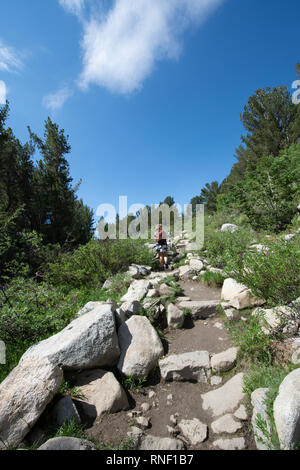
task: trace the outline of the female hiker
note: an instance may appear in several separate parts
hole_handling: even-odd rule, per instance
[[[167,235],[165,231],[163,229],[161,224],[157,225],[155,230],[156,246],[157,252],[159,253],[160,265],[160,269],[163,270],[165,266],[167,270],[169,265],[168,260],[168,252],[167,239]]]

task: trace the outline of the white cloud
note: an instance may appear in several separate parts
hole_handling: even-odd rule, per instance
[[[79,82],[80,86],[84,88],[93,83],[107,88],[112,92],[127,94],[140,89],[144,81],[151,73],[158,60],[179,58],[182,47],[182,32],[194,25],[202,23],[213,10],[225,0],[115,0],[110,10],[99,18],[94,15],[84,21],[84,34],[81,46],[83,51],[83,69]]]
[[[66,86],[59,90],[55,93],[51,94],[48,95],[43,98],[43,105],[48,109],[53,112],[58,110],[61,109],[64,104],[68,98],[69,98],[73,95],[73,91],[71,90]]]
[[[7,72],[14,72],[19,70],[23,67],[23,63],[20,57],[20,54],[13,48],[4,44],[2,40],[0,38],[0,70]]]
[[[7,91],[6,89],[6,85],[4,81],[0,80],[0,105],[6,104],[6,95]]]
[[[59,0],[60,5],[66,10],[78,16],[80,16],[83,10],[85,0]]]

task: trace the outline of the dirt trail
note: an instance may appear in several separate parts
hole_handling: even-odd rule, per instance
[[[138,392],[130,392],[130,398],[132,407],[130,411],[140,411],[142,403],[147,403],[151,406],[149,412],[143,412],[142,415],[151,419],[151,426],[146,432],[152,435],[163,437],[171,437],[167,427],[170,423],[170,416],[178,412],[178,420],[198,418],[202,422],[207,424],[211,433],[210,426],[212,419],[210,415],[201,408],[201,394],[218,388],[209,384],[182,382],[163,383],[160,378],[158,370],[148,380],[145,386]],[[177,354],[195,351],[208,351],[211,355],[224,351],[233,345],[224,326],[218,314],[203,320],[194,321],[190,320],[186,321],[182,330],[166,330],[164,333],[167,344],[168,354]],[[87,432],[94,439],[117,445],[125,439],[131,425],[135,425],[134,420],[128,417],[128,410],[116,414],[103,416],[97,419]],[[208,287],[196,281],[181,281],[180,285],[184,295],[192,300],[220,300],[221,289]],[[209,435],[207,440],[197,447],[187,444],[187,449],[196,450],[207,450],[214,449],[212,443],[215,439],[236,437],[244,435],[247,443],[247,449],[256,449],[246,421],[243,432],[239,431],[236,436],[226,435]],[[150,400],[148,392],[154,392],[154,396]],[[228,380],[228,376],[223,378],[223,384]]]

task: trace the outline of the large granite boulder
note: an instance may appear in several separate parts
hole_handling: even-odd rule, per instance
[[[76,378],[75,384],[80,394],[81,398],[77,399],[76,403],[80,411],[88,418],[92,420],[104,413],[115,413],[119,411],[128,409],[129,407],[127,396],[123,388],[117,380],[112,372],[98,369],[81,372]]]
[[[117,363],[120,353],[115,322],[114,309],[111,304],[101,303],[96,303],[93,309],[73,321],[59,333],[35,345],[28,349],[21,359],[21,363],[24,359],[37,357],[42,358],[48,358],[50,362],[59,366],[66,370],[72,370],[87,369],[102,366],[112,366]]]
[[[56,437],[58,438],[53,438],[48,441],[38,448],[38,450],[57,451],[68,451],[68,450],[72,451],[93,450],[97,450],[97,447],[91,442],[87,440],[71,437]]]
[[[159,361],[159,365],[163,381],[191,381],[207,383],[210,376],[210,362],[209,353],[206,351],[196,351],[194,352],[189,352],[176,355],[171,355],[164,358]]]
[[[59,389],[63,379],[63,371],[56,365],[50,363],[48,359],[43,357],[27,357],[16,367],[0,385],[0,448],[13,447],[17,447],[29,432]]]
[[[202,301],[181,301],[178,305],[179,308],[184,310],[185,309],[189,310],[191,315],[194,320],[207,318],[216,314],[217,310],[216,309],[219,304],[219,301],[215,300],[206,300]]]
[[[293,450],[300,443],[300,367],[287,375],[279,387],[279,392],[273,406],[275,423],[281,447],[284,450]]]
[[[132,316],[128,321],[120,326],[118,333],[121,355],[117,366],[120,372],[126,376],[130,376],[135,379],[146,377],[155,365],[164,352],[163,346],[157,333],[147,318],[142,316]]]

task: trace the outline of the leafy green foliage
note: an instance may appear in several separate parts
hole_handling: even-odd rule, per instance
[[[289,224],[296,213],[296,209],[300,199],[300,143],[281,152],[279,156],[275,157],[271,156],[262,156],[255,167],[251,167],[247,170],[244,181],[236,186],[235,190],[236,196],[239,200],[241,210],[246,213],[253,227],[277,232],[283,229]]]
[[[205,235],[204,250],[207,250],[210,263],[214,266],[220,268],[226,268],[229,262],[234,259],[238,265],[242,265],[242,255],[253,238],[253,234],[249,228],[241,228],[233,233],[216,231],[216,230],[209,226],[206,228]]]
[[[208,213],[212,213],[216,211],[217,207],[217,196],[220,190],[219,182],[215,181],[211,182],[213,183],[206,183],[205,187],[201,189],[201,193],[200,196],[196,196],[192,198],[190,203],[192,204],[193,208],[193,213],[195,210],[195,205],[198,204],[203,204],[205,205],[205,209]]]
[[[122,383],[124,387],[127,391],[131,392],[135,391],[135,392],[139,393],[143,386],[146,382],[147,381],[147,377],[142,377],[138,379],[134,379],[131,375],[128,376],[122,380]]]
[[[271,365],[273,361],[273,352],[271,347],[272,343],[272,338],[264,333],[261,328],[261,325],[258,318],[250,315],[247,319],[247,323],[242,321],[233,323],[227,320],[227,326],[231,337],[233,341],[239,348],[239,360],[249,364],[250,363],[260,363],[268,365]]]
[[[300,287],[300,241],[297,237],[292,241],[276,240],[270,243],[268,251],[264,251],[260,253],[255,253],[247,252],[243,259],[244,267],[239,264],[236,260],[232,259],[230,264],[230,268],[233,273],[236,280],[248,286],[254,295],[267,301],[270,306],[286,305],[294,301],[299,297]]]
[[[81,246],[73,253],[63,253],[59,255],[57,260],[52,263],[48,263],[44,270],[45,275],[48,281],[65,289],[75,288],[99,286],[109,277],[121,271],[125,271],[132,263],[149,265],[152,261],[152,255],[142,240],[126,240],[111,240],[104,241],[92,240],[88,244]]]

